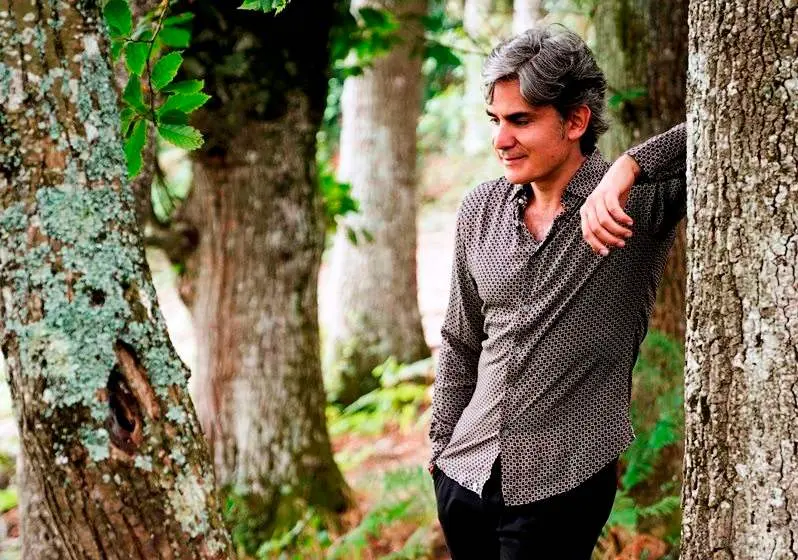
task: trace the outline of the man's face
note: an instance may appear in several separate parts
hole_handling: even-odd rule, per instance
[[[521,95],[519,81],[515,80],[496,82],[494,89],[492,102],[487,106],[487,112],[494,126],[493,146],[505,170],[505,176],[511,183],[520,184],[546,179],[556,174],[560,167],[575,150],[579,150],[578,138],[574,141],[569,133],[569,123],[563,120],[558,111],[552,106],[535,107],[528,104]]]

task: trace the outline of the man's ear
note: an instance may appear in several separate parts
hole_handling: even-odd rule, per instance
[[[565,124],[566,135],[569,140],[575,141],[582,137],[586,130],[589,124],[591,115],[591,111],[589,107],[585,105],[580,105],[572,110]]]

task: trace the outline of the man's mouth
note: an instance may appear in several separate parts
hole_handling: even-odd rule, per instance
[[[522,155],[519,155],[515,156],[502,156],[501,158],[504,164],[511,164],[525,158],[527,156]]]

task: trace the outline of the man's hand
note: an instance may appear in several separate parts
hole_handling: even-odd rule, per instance
[[[596,253],[606,256],[611,248],[625,246],[624,240],[632,236],[631,228],[633,221],[622,209],[628,199],[629,193],[634,182],[640,173],[640,169],[634,159],[627,155],[623,155],[613,163],[596,188],[589,196],[580,209],[581,223],[584,239]]]

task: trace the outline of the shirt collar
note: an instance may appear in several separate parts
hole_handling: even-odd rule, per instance
[[[583,162],[572,177],[566,187],[565,193],[576,195],[583,199],[588,197],[598,184],[610,166],[597,147]],[[524,191],[524,184],[513,184],[513,199],[517,199]]]

